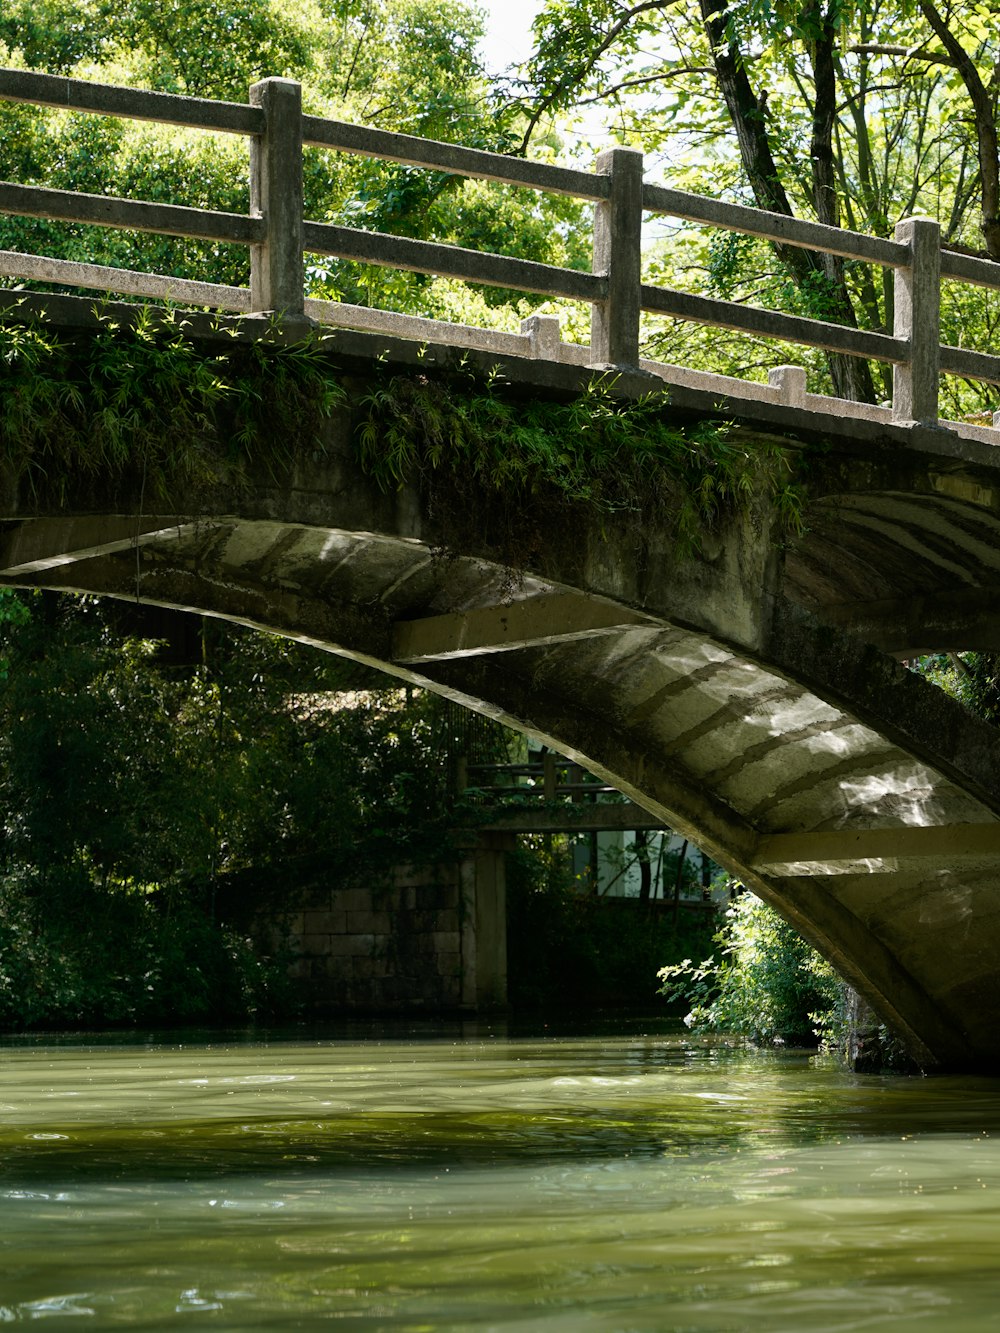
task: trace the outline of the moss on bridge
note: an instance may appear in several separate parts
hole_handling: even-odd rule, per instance
[[[616,395],[614,377],[595,376],[573,397],[528,392],[463,360],[449,371],[400,371],[376,364],[364,382],[340,369],[331,334],[318,331],[292,342],[274,325],[248,338],[245,323],[217,321],[208,339],[178,312],[143,307],[129,321],[96,311],[92,330],[60,330],[35,317],[0,327],[0,450],[9,486],[49,500],[82,474],[101,484],[130,482],[147,498],[166,502],[194,486],[244,486],[263,469],[275,482],[288,475],[301,452],[325,449],[327,419],[349,412],[355,461],[385,491],[419,484],[458,535],[474,510],[466,503],[471,490],[498,499],[506,517],[498,541],[505,559],[515,564],[528,552],[540,519],[558,526],[584,511],[598,515],[631,514],[674,534],[678,550],[688,554],[725,517],[743,512],[776,513],[783,535],[801,529],[801,501],[779,446],[765,441],[737,442],[722,421],[681,426],[672,420],[665,391],[638,400]]]

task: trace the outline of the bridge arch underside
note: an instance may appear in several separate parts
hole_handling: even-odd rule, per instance
[[[792,601],[815,612],[822,620],[903,659],[946,650],[1000,651],[1000,491],[995,463],[973,465],[955,457],[931,458],[923,453],[900,451],[885,463],[857,465],[852,474],[840,458],[821,461],[810,478],[807,531],[788,553],[783,570],[783,593]]]
[[[481,559],[436,556],[422,541],[395,536],[230,517],[178,523],[145,520],[141,538],[123,535],[136,521],[108,516],[87,520],[100,543],[80,542],[78,520],[40,519],[50,554],[7,567],[2,583],[107,595],[205,613],[283,634],[383,667],[541,739],[610,781],[665,823],[689,836],[779,910],[839,968],[926,1067],[1000,1070],[1000,828],[997,795],[982,778],[991,768],[997,738],[942,695],[877,653],[881,684],[853,707],[839,678],[816,681],[848,650],[797,612],[776,617],[770,662],[706,631],[549,581],[526,576],[512,586],[509,571]],[[912,716],[940,737],[953,761],[939,763],[913,743],[898,718]],[[955,768],[955,754],[969,757],[966,773]],[[873,717],[881,699],[894,717]]]

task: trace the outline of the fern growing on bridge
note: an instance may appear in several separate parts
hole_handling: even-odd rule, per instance
[[[291,462],[299,440],[316,444],[321,424],[346,397],[318,342],[287,345],[269,329],[257,340],[240,340],[239,325],[215,326],[214,337],[195,337],[189,319],[174,311],[144,308],[126,325],[99,311],[94,332],[63,333],[38,319],[0,326],[0,460],[14,486],[26,479],[33,492],[63,493],[69,480],[82,474],[104,482],[139,480],[146,495],[167,501],[179,488],[244,483],[251,462],[275,479]],[[231,346],[219,342],[223,333],[232,333]]]
[[[360,391],[349,392],[336,364],[335,337],[321,332],[290,344],[275,325],[247,338],[248,326],[141,307],[133,320],[120,322],[98,310],[92,330],[61,331],[37,318],[0,326],[0,455],[8,486],[64,501],[70,480],[89,478],[101,485],[124,483],[148,498],[166,502],[192,488],[245,486],[252,471],[277,483],[299,454],[326,448],[325,422],[336,412],[352,412],[356,462],[385,490],[417,483],[459,532],[469,515],[469,488],[493,500],[505,516],[499,543],[503,558],[516,565],[531,546],[527,527],[572,525],[582,510],[599,516],[635,515],[670,532],[682,554],[697,549],[704,535],[728,515],[776,513],[782,536],[801,530],[801,503],[780,448],[767,441],[738,441],[720,421],[681,427],[670,419],[668,396],[661,392],[636,401],[616,394],[613,378],[593,379],[576,397],[557,399],[527,392],[464,365],[451,374],[379,373]]]
[[[687,555],[699,547],[704,535],[726,516],[775,506],[782,536],[802,531],[801,495],[792,484],[781,449],[767,441],[737,442],[723,422],[706,422],[683,428],[670,420],[668,394],[656,392],[636,401],[616,394],[613,375],[588,380],[579,396],[561,400],[531,396],[493,377],[477,376],[467,367],[457,374],[436,378],[398,374],[384,379],[362,400],[367,414],[358,432],[360,462],[385,490],[419,480],[442,502],[440,480],[449,479],[466,498],[469,486],[528,503],[539,501],[551,519],[557,507],[584,508],[606,515],[628,513],[673,530],[677,551]]]

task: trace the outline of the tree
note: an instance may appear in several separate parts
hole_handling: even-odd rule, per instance
[[[845,986],[832,968],[769,906],[745,890],[738,894],[714,940],[718,952],[695,965],[690,958],[660,968],[661,993],[673,1000],[682,1000],[693,1006],[685,1021],[696,1030],[738,1034],[761,1046],[776,1043],[811,1045],[819,1039],[838,1044],[844,1035]]]
[[[163,91],[245,101],[250,83],[273,74],[299,79],[309,112],[501,151],[511,146],[507,117],[497,114],[475,49],[482,25],[474,9],[459,0],[431,4],[430,0],[289,0],[171,0],[165,5],[146,0],[82,0],[11,0],[0,20],[0,43],[7,43],[6,63]],[[248,210],[246,143],[240,138],[6,104],[0,104],[0,177],[30,183],[239,212]],[[577,223],[583,212],[575,200],[518,195],[489,184],[360,157],[309,150],[305,164],[306,213],[310,218],[477,247],[504,249],[541,262],[586,266],[588,254]],[[8,217],[0,219],[0,247],[239,286],[250,280],[246,248]],[[509,293],[471,293],[443,280],[335,260],[309,260],[306,285],[313,296],[440,316],[513,324],[539,302]]]
[[[123,0],[123,4],[106,0],[15,0],[0,19],[0,38],[12,49],[19,49],[32,67],[69,75],[82,67],[116,68],[132,82],[170,92],[244,101],[247,79],[287,73],[308,64],[311,44],[303,5],[296,15],[269,0]]]
[[[957,7],[950,3],[942,8],[928,0],[919,0],[916,9],[929,31],[910,35],[918,38],[913,45],[904,47],[875,43],[864,49],[874,54],[902,58],[900,75],[912,79],[914,67],[924,63],[949,68],[958,74],[968,104],[961,118],[974,123],[979,172],[981,229],[986,252],[990,258],[1000,260],[1000,142],[997,131],[998,66],[996,61],[995,14],[992,6],[983,4]],[[904,6],[899,13],[900,27],[911,14]],[[955,77],[948,82],[955,91]],[[985,64],[985,73],[980,70],[979,63]],[[937,50],[935,39],[944,50]]]

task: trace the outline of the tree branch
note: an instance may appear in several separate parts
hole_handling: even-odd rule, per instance
[[[687,74],[701,74],[714,75],[714,70],[706,66],[685,66],[674,68],[651,75],[628,79],[604,89],[590,97],[579,99],[575,105],[586,106],[597,104],[624,91],[649,85],[662,83]]]
[[[730,28],[728,0],[698,0],[708,35],[717,78],[739,143],[741,159],[759,207],[788,216],[794,215],[775,160],[765,116],[766,92],[758,100],[750,84],[742,51],[738,48]],[[775,246],[776,253],[802,293],[815,289],[818,274],[827,277],[831,316],[852,328],[858,325],[841,269],[828,270],[824,258],[811,251],[789,246]],[[830,353],[828,360],[837,396],[862,401],[875,401],[874,387],[866,362]]]
[[[558,80],[548,95],[544,96],[529,118],[527,127],[517,153],[522,156],[527,150],[531,136],[543,116],[573,87],[582,83],[593,70],[601,56],[609,49],[620,34],[635,18],[644,13],[655,11],[663,11],[680,0],[641,0],[641,2],[626,10],[604,35],[594,49],[568,73]]]
[[[924,51],[924,45],[909,47],[879,43],[858,43],[847,47],[848,52],[854,54],[867,54],[893,56],[900,56],[907,60],[920,60],[956,68],[956,61],[946,53]]]
[[[953,33],[931,0],[918,0],[920,11],[953,60],[967,91],[974,110],[981,181],[982,227],[988,253],[992,259],[1000,259],[1000,147],[992,100],[971,57]]]

